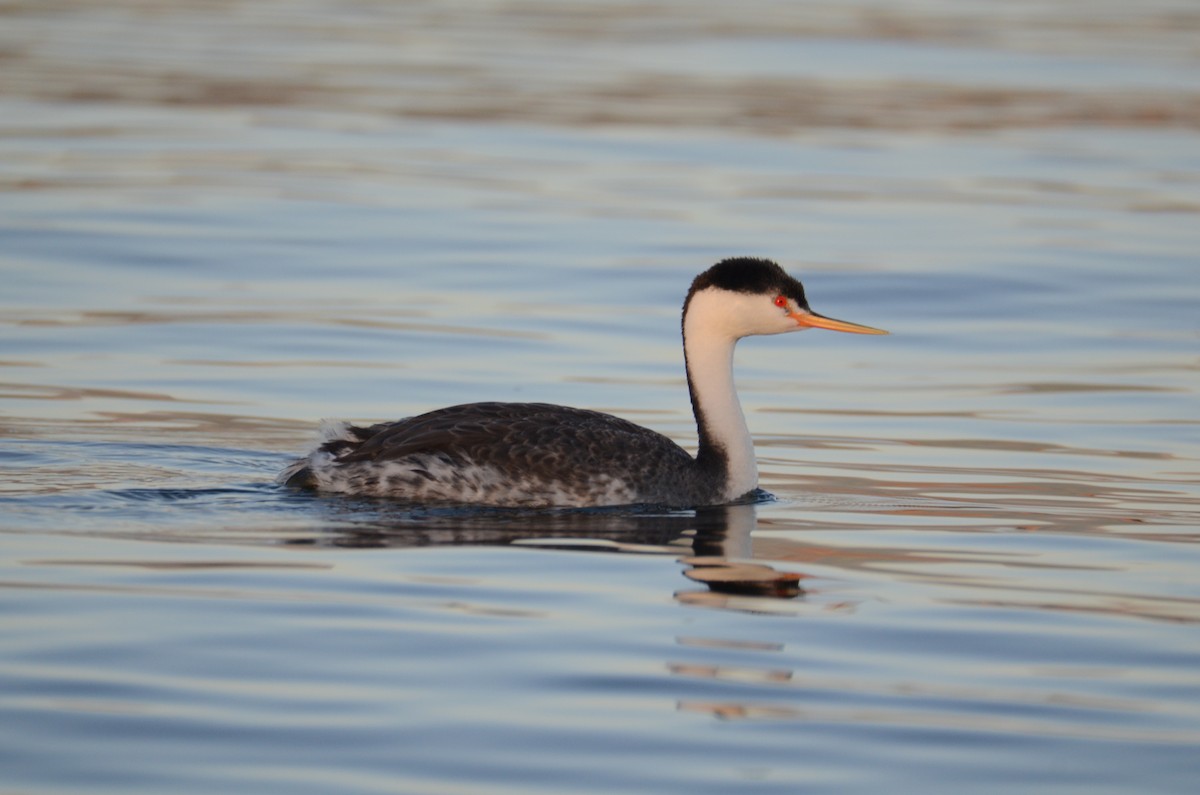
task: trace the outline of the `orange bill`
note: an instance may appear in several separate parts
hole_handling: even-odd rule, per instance
[[[831,330],[851,333],[877,335],[885,335],[890,333],[888,331],[831,318],[812,312],[795,312],[788,315],[802,326],[821,328]]]

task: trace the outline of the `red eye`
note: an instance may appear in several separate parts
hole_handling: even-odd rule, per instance
[[[787,306],[788,302],[787,298],[783,295],[779,295],[774,299],[774,303],[777,307],[784,308]]]

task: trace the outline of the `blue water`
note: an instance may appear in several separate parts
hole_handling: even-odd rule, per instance
[[[0,35],[0,647],[0,790],[25,793],[390,792],[1191,792],[1200,770],[1200,415],[1196,412],[1200,121],[1194,118],[1195,16],[1173,2],[1099,6],[1085,19],[1073,3],[998,4],[529,4],[511,7],[274,1],[223,5],[14,3]],[[713,511],[508,511],[432,508],[287,492],[272,481],[325,417],[378,421],[468,400],[543,400],[610,411],[694,444],[678,341],[679,307],[690,278],[719,258],[741,254],[774,257],[803,280],[815,310],[892,331],[879,338],[817,333],[747,340],[738,347],[737,377],[770,499]]]

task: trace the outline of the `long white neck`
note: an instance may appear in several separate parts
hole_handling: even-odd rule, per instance
[[[700,440],[699,458],[703,461],[710,456],[724,457],[727,467],[727,483],[725,499],[734,499],[756,488],[758,476],[753,444],[736,391],[733,374],[733,353],[738,336],[731,332],[729,324],[724,322],[722,303],[729,299],[702,290],[693,296],[683,322],[684,350],[689,382]]]

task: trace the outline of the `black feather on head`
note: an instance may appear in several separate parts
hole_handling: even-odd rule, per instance
[[[803,285],[784,271],[777,263],[767,259],[746,257],[737,257],[723,260],[697,276],[692,284],[685,301],[685,308],[695,293],[703,289],[712,288],[751,294],[782,294],[793,300],[800,308],[808,309]]]

